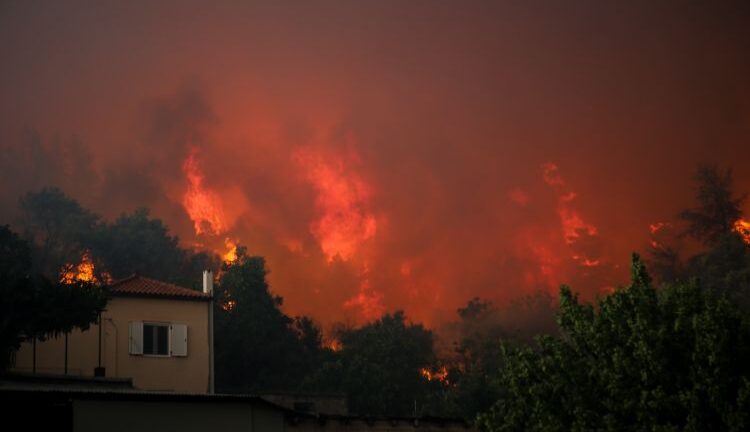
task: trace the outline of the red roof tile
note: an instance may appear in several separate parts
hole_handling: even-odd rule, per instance
[[[124,279],[115,282],[109,287],[109,291],[112,296],[119,297],[153,297],[192,300],[207,300],[211,298],[210,295],[199,291],[182,287],[172,284],[136,275],[133,275]]]

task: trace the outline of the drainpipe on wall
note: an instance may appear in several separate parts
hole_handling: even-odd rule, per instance
[[[210,295],[211,297],[208,303],[208,328],[209,362],[209,386],[208,390],[209,394],[213,394],[215,392],[214,371],[214,307],[213,284],[213,273],[209,270],[204,270],[203,275],[203,292]]]

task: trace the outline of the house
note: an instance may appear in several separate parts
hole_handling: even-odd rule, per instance
[[[91,431],[154,431],[173,430],[188,431],[341,432],[454,432],[474,431],[472,425],[460,419],[421,417],[366,417],[348,414],[345,395],[275,393],[262,395],[218,394],[213,393],[213,275],[209,272],[203,272],[203,291],[195,291],[140,276],[132,276],[112,284],[109,289],[110,298],[99,322],[86,331],[75,331],[66,336],[24,344],[15,356],[15,364],[10,373],[0,373],[0,407],[22,421],[25,429],[86,432]]]
[[[87,377],[95,376],[132,379],[132,385],[136,390],[190,393],[213,393],[213,308],[212,304],[213,276],[208,270],[203,276],[203,291],[198,291],[136,275],[115,282],[109,288],[109,300],[98,321],[85,331],[76,330],[66,335],[24,343],[15,355],[12,371]]]

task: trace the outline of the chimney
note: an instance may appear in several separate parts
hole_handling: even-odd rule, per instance
[[[207,392],[212,395],[215,391],[214,360],[214,337],[213,333],[214,325],[214,310],[213,287],[213,273],[209,270],[204,270],[203,275],[203,292],[212,296],[208,304],[208,328],[209,350],[209,368],[208,372],[209,376],[209,380]]]
[[[209,270],[204,270],[203,275],[203,292],[207,294],[213,294],[213,275],[211,271]]]

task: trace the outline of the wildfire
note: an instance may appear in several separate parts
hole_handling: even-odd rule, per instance
[[[560,174],[558,167],[553,163],[549,162],[542,165],[544,181],[555,190],[558,196],[558,215],[560,219],[563,231],[563,236],[565,241],[568,246],[572,247],[579,241],[582,236],[591,238],[598,235],[598,229],[593,225],[584,221],[574,206],[574,202],[577,197],[576,193],[568,189],[566,183]],[[601,264],[600,260],[580,253],[572,255],[573,260],[585,267],[595,267]]]
[[[370,266],[366,261],[362,267],[360,275],[360,283],[358,293],[354,296],[343,303],[344,308],[348,309],[355,308],[359,309],[361,316],[366,320],[374,320],[381,316],[385,312],[385,308],[383,304],[383,294],[373,289],[370,280]]]
[[[668,222],[656,222],[649,225],[649,230],[651,234],[650,244],[653,249],[663,249],[664,247],[661,241],[658,239],[662,234],[665,230],[672,228],[672,224]]]
[[[419,371],[421,375],[429,381],[437,381],[445,383],[448,383],[447,379],[448,373],[446,366],[442,366],[437,369],[423,368],[422,367]]]
[[[327,340],[324,344],[325,347],[335,352],[337,352],[341,351],[343,347],[340,341],[339,341],[335,339]]]
[[[733,229],[736,233],[740,235],[744,242],[750,245],[750,221],[742,219],[738,219],[734,224]]]
[[[307,178],[317,192],[316,203],[320,216],[310,224],[310,231],[318,241],[329,262],[338,256],[341,260],[349,260],[356,253],[363,242],[375,236],[377,229],[376,217],[368,210],[370,193],[370,188],[358,174],[349,171],[343,161],[325,160],[321,155],[305,150],[298,150],[293,158],[303,168]]]
[[[78,282],[96,282],[97,280],[94,273],[95,267],[88,252],[85,252],[82,256],[80,264],[67,264],[63,266],[60,277],[60,282],[67,284],[72,284]]]
[[[227,247],[227,251],[222,256],[222,260],[227,264],[234,263],[237,259],[237,243],[228,238],[225,241],[225,246]]]
[[[188,181],[188,188],[183,197],[183,205],[189,216],[193,222],[196,234],[201,234],[210,233],[218,235],[226,231],[226,221],[219,196],[211,190],[207,189],[203,183],[204,177],[201,171],[197,158],[197,149],[193,148],[183,164],[183,171]]]

